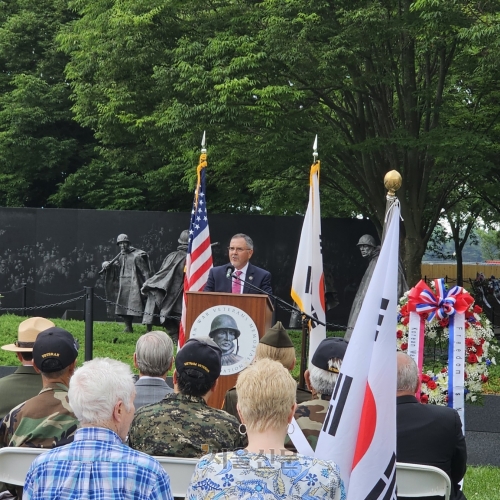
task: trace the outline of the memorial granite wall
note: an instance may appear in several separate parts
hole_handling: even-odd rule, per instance
[[[182,230],[188,228],[190,215],[186,213],[55,209],[0,208],[0,292],[3,296],[2,308],[16,308],[22,305],[22,283],[27,283],[27,306],[36,306],[54,304],[80,295],[84,286],[94,286],[96,295],[104,297],[103,281],[98,272],[103,261],[112,259],[118,252],[115,239],[119,233],[128,233],[132,246],[148,251],[156,271],[166,255],[177,248],[177,238]],[[220,243],[213,247],[214,266],[227,263],[227,246],[232,235],[238,232],[248,233],[254,239],[254,255],[251,262],[267,269],[272,273],[274,292],[286,301],[290,301],[290,290],[303,218],[298,216],[290,217],[249,215],[209,214],[211,241]],[[372,223],[367,220],[329,218],[321,220],[326,288],[334,293],[336,305],[328,314],[327,321],[345,326],[356,290],[367,265],[356,246],[359,237],[366,233],[377,235]],[[60,317],[66,309],[84,309],[81,301],[46,309],[43,316]],[[94,319],[106,320],[105,302],[96,298]],[[288,324],[289,313],[278,309],[277,318]]]

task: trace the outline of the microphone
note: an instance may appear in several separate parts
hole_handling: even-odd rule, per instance
[[[228,265],[226,268],[226,277],[227,279],[231,279],[232,275],[235,270],[235,267],[231,265]]]

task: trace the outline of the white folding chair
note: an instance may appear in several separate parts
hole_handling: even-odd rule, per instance
[[[48,451],[48,449],[19,447],[6,447],[0,449],[0,481],[11,484],[22,486],[24,485],[26,475],[34,459],[40,454]],[[158,460],[165,471],[169,474],[172,493],[174,497],[180,497],[184,498],[187,490],[198,459],[167,457],[158,457],[153,457]]]
[[[185,497],[189,485],[196,465],[200,459],[194,458],[185,458],[167,457],[155,456],[154,458],[159,461],[163,468],[168,474],[170,478],[170,484],[173,497]]]
[[[411,498],[417,497],[444,496],[445,500],[449,500],[451,492],[451,483],[447,474],[437,467],[425,465],[396,462],[396,476],[397,492],[398,496]]]
[[[34,459],[39,455],[48,451],[48,449],[38,448],[16,447],[5,447],[0,449],[0,481],[10,484],[21,486],[24,485],[26,475]]]

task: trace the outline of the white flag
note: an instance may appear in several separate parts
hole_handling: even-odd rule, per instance
[[[320,161],[316,161],[311,167],[309,201],[303,224],[292,284],[291,296],[302,312],[306,313],[324,323],[326,319],[325,310],[323,265],[321,242],[321,230],[319,184]],[[326,327],[311,321],[310,330],[309,363],[317,347],[326,336]]]
[[[339,376],[316,448],[316,457],[332,460],[338,464],[347,492],[347,500],[387,500],[396,499],[395,477],[396,449],[396,346],[394,337],[397,315],[397,290],[400,206],[397,200],[389,212],[387,233],[345,355]]]

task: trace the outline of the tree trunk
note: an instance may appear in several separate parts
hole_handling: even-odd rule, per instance
[[[421,277],[421,264],[422,258],[425,252],[425,246],[420,238],[407,235],[405,238],[405,250],[402,256],[405,267],[407,282],[410,289],[417,284]]]

